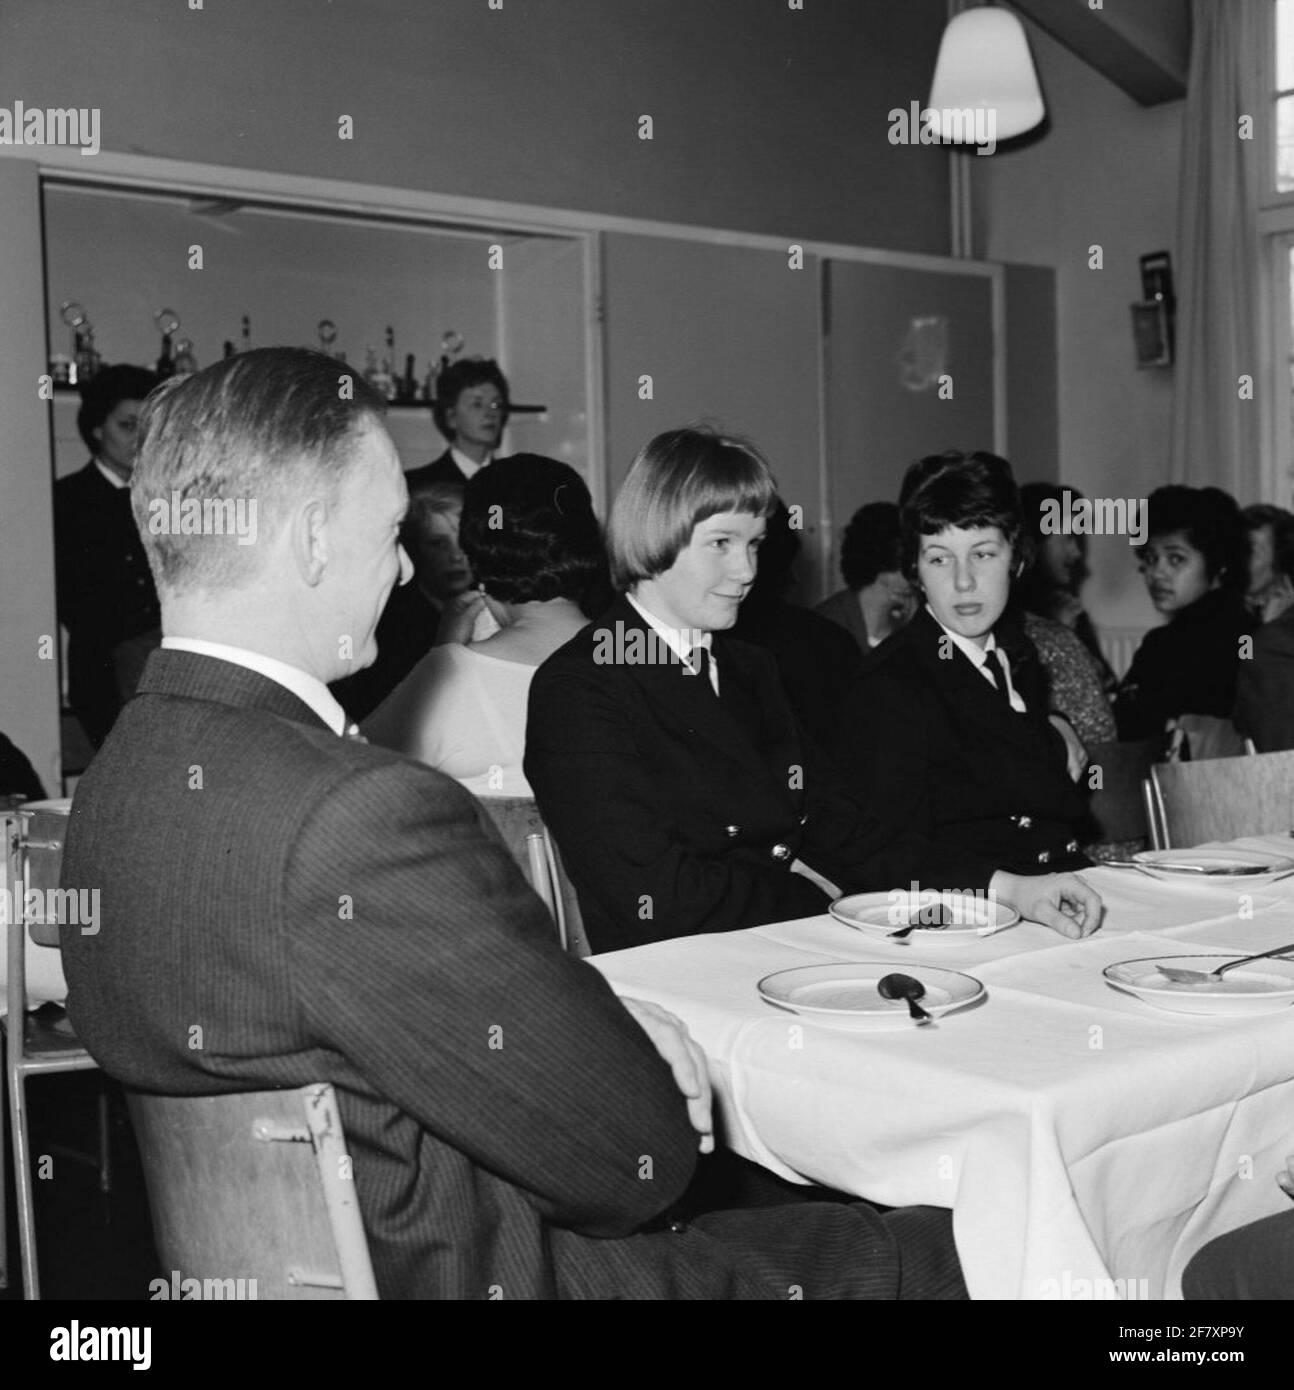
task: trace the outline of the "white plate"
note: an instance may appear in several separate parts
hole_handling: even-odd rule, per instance
[[[1233,848],[1217,849],[1197,848],[1140,852],[1133,856],[1146,872],[1162,880],[1180,882],[1194,880],[1216,884],[1232,882],[1254,882],[1279,878],[1294,872],[1294,859],[1277,854]],[[1200,869],[1215,871],[1202,873]]]
[[[995,899],[965,894],[894,890],[844,896],[829,906],[831,916],[853,928],[881,940],[920,919],[923,912],[927,915],[937,915],[949,925],[918,926],[908,937],[894,940],[894,945],[962,945],[1014,925],[1020,921],[1020,914]]]
[[[920,981],[926,992],[919,1004],[935,1017],[977,1002],[987,994],[981,981],[962,973],[924,965],[896,971],[894,962],[859,962],[794,968],[770,974],[758,982],[757,991],[768,1002],[816,1021],[877,1028],[896,1028],[912,1022],[906,1001],[882,999],[876,986],[881,978],[892,973],[904,973]]]
[[[1153,1006],[1181,1013],[1220,1015],[1246,1015],[1280,1010],[1294,1003],[1294,961],[1275,958],[1255,961],[1227,972],[1216,984],[1191,984],[1172,981],[1157,970],[1158,963],[1208,972],[1228,960],[1240,958],[1235,954],[1212,953],[1206,954],[1141,958],[1108,965],[1102,973],[1110,985],[1135,995]]]

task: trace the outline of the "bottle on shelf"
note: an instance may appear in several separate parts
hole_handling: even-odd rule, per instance
[[[100,356],[94,346],[94,330],[83,304],[73,300],[66,300],[60,304],[60,316],[63,322],[72,329],[73,337],[72,362],[67,374],[67,385],[74,386],[90,381],[97,373],[100,363]]]
[[[193,374],[199,370],[191,339],[185,337],[178,339],[175,345],[174,368],[174,374],[186,375]]]
[[[177,370],[173,353],[173,336],[180,325],[179,317],[169,308],[163,308],[156,311],[153,316],[154,322],[161,334],[161,351],[155,366],[155,371],[160,378],[165,379],[176,374]]]
[[[248,315],[243,315],[241,321],[241,344],[240,351],[245,352],[250,351],[252,347],[250,328],[250,319]]]

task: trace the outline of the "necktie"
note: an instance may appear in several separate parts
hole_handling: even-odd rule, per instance
[[[1008,674],[1009,668],[1006,654],[1000,647],[996,647],[991,654],[995,661],[994,675],[996,688],[1001,699],[1008,709],[1013,709],[1008,681]]]
[[[690,655],[690,668],[693,674],[690,678],[703,682],[705,688],[712,694],[717,694],[717,666],[712,669],[713,655],[707,647],[694,647]]]

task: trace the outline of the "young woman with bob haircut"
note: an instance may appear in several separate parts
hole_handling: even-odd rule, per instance
[[[1101,900],[1071,875],[1029,880],[997,872],[976,857],[891,825],[860,809],[801,735],[784,696],[770,655],[726,635],[755,577],[757,552],[776,490],[771,471],[753,444],[703,429],[681,429],[657,436],[639,453],[613,508],[607,533],[613,583],[622,592],[606,613],[553,655],[537,673],[531,687],[525,771],[579,896],[586,931],[597,952],[701,932],[745,928],[822,912],[834,892],[908,887],[914,879],[937,887],[988,888],[1025,914],[1074,936],[1096,929]]]

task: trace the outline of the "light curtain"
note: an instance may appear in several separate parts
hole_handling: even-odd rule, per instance
[[[1263,498],[1261,411],[1271,408],[1261,363],[1261,245],[1257,222],[1259,165],[1256,153],[1262,124],[1270,119],[1270,100],[1258,86],[1254,58],[1269,43],[1271,0],[1193,0],[1193,41],[1188,94],[1185,102],[1179,192],[1178,313],[1177,356],[1171,461],[1172,480],[1199,486],[1211,483],[1232,492],[1243,506]],[[1241,139],[1240,118],[1252,116],[1253,140]],[[1252,399],[1241,399],[1240,377],[1252,379]]]

